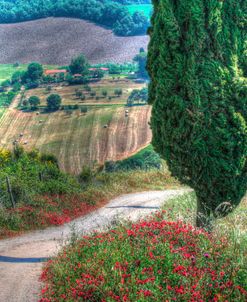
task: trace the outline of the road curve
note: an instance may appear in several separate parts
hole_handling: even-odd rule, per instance
[[[120,219],[129,219],[134,220],[158,210],[165,201],[173,197],[187,193],[189,189],[180,189],[178,190],[154,191],[124,195],[111,201],[105,206],[86,216],[75,220],[72,222],[60,227],[54,227],[39,231],[32,232],[19,237],[0,241],[0,301],[7,302],[37,302],[39,299],[40,284],[39,279],[43,264],[46,258],[54,256],[58,252],[62,245],[70,236],[73,229],[80,233],[84,234],[97,229],[101,229]]]

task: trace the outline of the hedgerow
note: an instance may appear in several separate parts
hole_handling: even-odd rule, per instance
[[[42,228],[52,225],[61,225],[70,221],[75,218],[85,215],[106,203],[110,199],[120,194],[136,191],[152,189],[161,189],[167,187],[173,187],[180,185],[164,170],[151,170],[147,172],[142,171],[110,173],[96,173],[89,169],[89,179],[81,174],[80,177],[71,176],[60,171],[57,160],[53,155],[47,154],[41,154],[37,151],[25,152],[22,148],[16,147],[14,153],[0,148],[0,238],[17,234],[24,231]],[[7,185],[7,177],[11,186],[11,191],[14,201],[14,206]]]

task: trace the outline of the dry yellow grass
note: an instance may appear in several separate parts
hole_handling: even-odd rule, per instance
[[[29,150],[37,147],[42,152],[52,153],[57,156],[61,167],[64,171],[76,174],[80,172],[83,165],[95,161],[102,163],[106,160],[117,160],[125,158],[133,154],[150,143],[151,139],[151,132],[148,123],[150,117],[151,109],[148,105],[129,109],[129,116],[125,117],[125,107],[114,108],[92,109],[85,115],[81,114],[79,110],[74,112],[69,116],[63,111],[59,111],[52,113],[46,113],[38,115],[34,112],[25,112],[12,108],[6,111],[0,122],[0,146],[8,148],[12,148],[13,141],[17,139],[19,143]],[[103,127],[107,124],[108,128]]]
[[[28,99],[29,97],[34,95],[39,97],[41,101],[41,106],[46,106],[46,101],[47,97],[51,94],[59,94],[62,98],[62,105],[72,105],[79,104],[77,105],[108,104],[126,104],[128,98],[131,92],[135,89],[141,89],[147,86],[144,84],[139,84],[125,78],[119,79],[114,79],[106,78],[98,82],[90,84],[92,91],[96,92],[96,96],[92,97],[88,91],[86,91],[83,85],[68,86],[52,86],[52,90],[49,92],[47,92],[46,88],[40,88],[28,90],[25,93],[25,98]],[[76,95],[76,91],[81,91],[85,95],[86,99],[82,101]],[[114,89],[122,89],[123,94],[119,97],[114,95]],[[107,96],[103,97],[102,93],[104,90],[107,91]],[[110,101],[108,98],[109,96],[113,98]],[[100,99],[96,99],[97,96]]]

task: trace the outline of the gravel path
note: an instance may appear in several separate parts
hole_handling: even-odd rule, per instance
[[[114,35],[112,31],[83,20],[68,18],[47,18],[38,20],[12,24],[0,24],[0,63],[12,63],[16,62],[25,63],[29,63],[32,61],[37,61],[44,64],[54,64],[63,65],[68,64],[73,56],[83,53],[89,59],[91,63],[97,63],[114,62],[119,63],[130,62],[143,46],[146,50],[149,39],[148,36],[118,37]]]
[[[19,237],[0,241],[0,301],[7,302],[37,302],[41,284],[39,282],[39,278],[43,263],[47,257],[54,256],[69,237],[73,229],[81,233],[87,233],[93,230],[105,227],[115,221],[116,219],[127,218],[134,220],[158,210],[165,201],[171,198],[188,192],[187,188],[178,190],[154,191],[130,194],[121,196],[113,200],[102,208],[82,218],[77,219],[70,223],[60,227],[55,227],[40,231],[36,231]]]

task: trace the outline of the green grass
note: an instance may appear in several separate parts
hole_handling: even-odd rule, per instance
[[[27,64],[22,64],[18,67],[14,67],[13,64],[0,64],[0,83],[3,82],[3,81],[11,78],[14,72],[18,71],[22,71],[26,70],[27,66]]]
[[[2,117],[3,116],[6,109],[4,108],[0,108],[0,121]]]
[[[51,164],[48,158],[45,163],[42,155],[36,152],[28,153],[24,153],[17,158],[9,152],[0,149],[0,179],[5,179],[8,174],[11,183],[16,207],[17,208],[13,209],[9,199],[6,187],[6,182],[0,182],[0,197],[2,204],[0,211],[0,238],[6,237],[30,230],[39,229],[52,225],[60,225],[80,216],[86,215],[104,204],[109,200],[124,193],[136,192],[146,190],[155,190],[169,188],[176,188],[180,186],[178,182],[172,178],[166,169],[159,170],[123,172],[113,173],[96,173],[90,180],[78,181],[77,177],[71,176],[63,173],[55,166]],[[87,124],[93,123],[93,119],[91,117],[87,119]],[[39,171],[42,175],[42,179],[39,178]]]
[[[247,297],[246,274],[246,250],[238,242],[238,237],[230,231],[220,232],[216,230],[212,235],[200,230],[195,229],[189,224],[184,224],[182,220],[173,221],[176,209],[185,217],[193,218],[195,210],[195,195],[191,193],[167,202],[163,211],[136,223],[120,223],[114,229],[103,232],[98,231],[88,236],[79,237],[74,233],[70,243],[58,256],[48,263],[42,275],[42,279],[45,283],[42,293],[43,298],[40,302],[71,301],[138,301],[142,302],[161,301],[234,301],[245,302]]]
[[[27,68],[28,64],[21,64],[17,67],[14,67],[13,64],[0,64],[0,83],[1,83],[6,80],[11,78],[13,74],[17,71],[25,71]],[[43,65],[44,69],[54,68],[56,66],[54,65]]]
[[[212,218],[213,231],[221,236],[232,236],[237,241],[240,249],[247,251],[247,195],[241,203],[232,213],[225,217],[220,219],[216,219]],[[187,223],[194,224],[196,219],[196,195],[192,192],[185,195],[172,199],[168,201],[164,204],[163,209],[167,211],[166,219],[173,221],[176,220],[182,220]]]
[[[151,4],[138,4],[136,5],[127,5],[127,7],[130,13],[133,14],[136,12],[143,12],[146,17],[150,18],[153,8]]]

